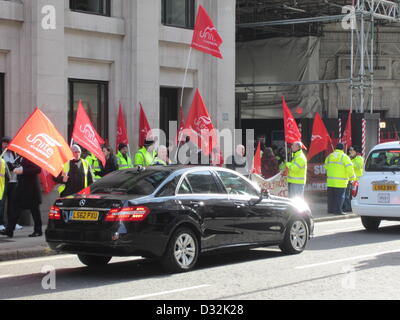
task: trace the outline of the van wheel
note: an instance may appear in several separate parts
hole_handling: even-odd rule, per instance
[[[193,231],[187,228],[180,228],[174,233],[169,242],[168,246],[164,255],[161,262],[165,270],[172,273],[185,272],[191,270],[195,265],[197,261],[199,253],[199,245],[198,240],[196,236]]]
[[[367,231],[377,231],[379,228],[381,221],[381,219],[374,217],[370,217],[362,216],[361,219],[363,225]]]
[[[102,256],[86,255],[78,254],[78,257],[81,262],[85,265],[91,268],[102,267],[106,266],[110,261],[112,257],[106,256]]]
[[[304,220],[299,218],[294,218],[288,225],[285,232],[284,239],[279,246],[283,253],[288,254],[298,254],[304,251],[308,241],[309,233],[307,225]]]

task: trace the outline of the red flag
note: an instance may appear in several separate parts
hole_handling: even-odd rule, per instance
[[[53,189],[56,184],[56,183],[53,179],[53,177],[49,172],[45,170],[41,170],[41,172],[39,176],[40,182],[42,186],[42,189],[45,194],[49,194]]]
[[[120,143],[128,145],[129,143],[129,141],[126,126],[123,112],[121,102],[119,108],[118,120],[117,131],[116,146],[117,146],[116,150],[118,150],[118,147]]]
[[[139,134],[139,146],[144,146],[144,143],[146,139],[151,131],[151,127],[150,126],[143,108],[142,104],[140,102],[140,115]]]
[[[216,29],[211,19],[205,9],[200,5],[199,7],[198,14],[196,19],[196,23],[193,35],[191,47],[195,49],[214,56],[215,57],[223,59],[222,55],[219,49],[223,41]]]
[[[198,89],[197,88],[184,128],[186,134],[190,129],[191,141],[197,144],[197,145],[202,151],[207,157],[217,145],[217,136],[211,118],[209,114],[206,106],[202,98]]]
[[[349,114],[345,130],[342,137],[342,142],[344,145],[346,150],[352,146],[352,122],[351,124],[352,118],[352,113],[350,110]]]
[[[262,174],[261,167],[261,142],[259,142],[258,145],[254,158],[253,162],[253,166],[251,172],[252,173],[260,175]]]
[[[52,123],[43,112],[37,108],[28,119],[8,146],[8,149],[15,152],[31,161],[54,176],[56,178],[63,169],[64,164],[73,158],[73,155],[68,144]]]
[[[308,160],[312,159],[314,156],[321,152],[330,148],[332,148],[332,142],[328,132],[318,112],[317,111],[314,121],[311,142],[311,144],[308,155]]]
[[[101,145],[105,143],[95,129],[86,112],[83,106],[82,101],[79,100],[78,107],[72,138],[75,142],[92,153],[102,162],[103,166],[105,166],[106,160],[104,155],[102,151]]]
[[[283,96],[282,97],[283,111],[284,117],[285,137],[285,141],[290,144],[295,143],[293,142],[301,141],[301,134],[299,130],[296,122],[292,114],[289,109],[285,100]]]

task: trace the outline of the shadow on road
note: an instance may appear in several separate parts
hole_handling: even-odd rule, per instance
[[[86,267],[66,268],[56,270],[56,290],[44,290],[42,287],[42,281],[46,274],[37,273],[0,279],[0,299],[10,299],[27,298],[35,296],[66,292],[76,290],[96,288],[127,282],[134,288],[135,282],[151,278],[167,279],[176,275],[165,273],[157,261],[148,259],[141,259],[137,260],[112,263],[105,267],[100,269],[90,269]],[[257,260],[266,259],[282,256],[282,252],[270,250],[246,250],[242,251],[201,256],[196,267],[192,272],[200,271],[206,269],[240,263],[244,263]],[[81,299],[97,299],[90,295]],[[51,299],[51,295],[45,299]]]

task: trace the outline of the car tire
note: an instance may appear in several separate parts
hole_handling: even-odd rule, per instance
[[[187,228],[179,228],[172,236],[169,242],[165,253],[161,260],[162,265],[165,270],[170,273],[175,273],[186,272],[192,269],[195,265],[197,261],[199,254],[200,247],[199,242],[195,234],[191,229]]]
[[[367,231],[377,231],[379,228],[381,221],[381,219],[374,217],[370,217],[362,216],[361,219],[362,223],[364,227]]]
[[[284,254],[299,254],[303,252],[307,244],[309,237],[309,232],[307,223],[303,219],[299,218],[293,218],[287,226],[283,240],[279,247]]]
[[[112,257],[106,256],[102,256],[86,255],[78,254],[78,257],[81,262],[85,265],[91,268],[97,268],[106,266],[110,261]]]

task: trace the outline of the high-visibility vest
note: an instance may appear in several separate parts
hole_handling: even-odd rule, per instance
[[[362,156],[358,155],[353,159],[352,160],[354,168],[354,170],[356,177],[356,181],[360,181],[359,180],[363,174],[364,160]]]
[[[117,153],[117,158],[118,162],[119,170],[123,170],[133,168],[133,166],[131,158],[128,155],[126,159],[123,154],[120,152]]]
[[[99,160],[92,154],[91,154],[85,158],[86,162],[91,166],[95,181],[99,180],[103,177],[100,176],[102,169],[101,169]]]
[[[336,150],[326,158],[324,166],[327,172],[327,186],[335,188],[346,188],[348,184],[349,180],[355,180],[356,176],[354,170],[353,162],[351,160],[342,150]]]
[[[290,162],[286,163],[287,169],[288,167],[288,175],[287,179],[288,183],[304,185],[306,184],[307,166],[307,160],[302,150],[299,150],[293,154],[293,160]]]
[[[153,162],[156,155],[156,154],[155,150],[153,153],[148,152],[146,148],[145,147],[141,147],[137,152],[135,156],[134,161],[135,166],[141,166],[146,167],[151,166]]]
[[[84,188],[87,188],[88,186],[88,179],[87,179],[89,172],[91,175],[90,168],[90,167],[86,160],[82,159],[80,159],[82,162],[83,167],[84,171]],[[63,172],[64,172],[67,176],[70,170],[70,163],[68,160],[68,162],[64,164]],[[65,190],[66,186],[67,185],[63,184],[58,188],[59,195],[60,194]]]
[[[163,160],[158,157],[155,157],[155,158],[152,164],[154,166],[167,166],[168,164]]]
[[[6,166],[6,162],[2,159],[0,157],[0,200],[2,200],[4,196],[5,186],[5,182]]]

